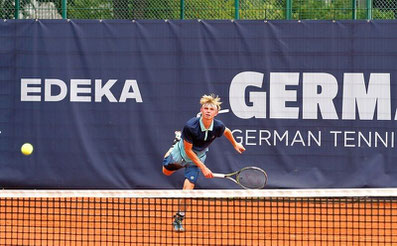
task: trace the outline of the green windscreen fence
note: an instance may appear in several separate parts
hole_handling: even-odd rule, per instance
[[[100,19],[233,19],[256,20],[281,20],[286,19],[303,20],[307,19],[316,20],[373,19],[396,19],[397,2],[393,0],[3,0],[0,7],[1,15],[3,19]]]

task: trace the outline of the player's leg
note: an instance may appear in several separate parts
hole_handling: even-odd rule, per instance
[[[171,147],[164,156],[163,162],[162,173],[168,176],[172,175],[175,171],[182,168],[181,162],[183,161],[181,156],[180,151],[177,145],[181,138],[181,132],[179,131],[175,131],[175,137],[173,141],[173,145]]]
[[[185,212],[187,211],[187,207],[191,204],[191,200],[189,198],[185,198],[183,199],[179,199],[179,205],[178,203],[179,208],[177,213],[174,216],[174,220],[173,225],[175,230],[180,232],[185,230],[183,226],[183,221],[185,217]],[[200,172],[198,167],[192,163],[189,163],[185,168],[185,179],[183,187],[184,190],[193,190]]]
[[[181,153],[180,147],[178,143],[180,140],[180,132],[175,132],[175,138],[173,144],[173,145],[169,150],[164,157],[162,170],[164,174],[168,176],[174,173],[175,171],[185,167],[186,163],[183,159]],[[185,215],[184,211],[186,211],[183,209],[178,209],[178,211],[173,217],[174,219],[173,224],[174,230],[180,232],[184,231],[182,224]],[[178,207],[181,204],[180,199],[178,201]]]
[[[191,204],[190,199],[186,198],[182,199],[179,199],[178,203],[179,201],[178,207],[179,207],[178,211],[174,216],[174,220],[173,225],[175,230],[178,231],[183,231],[185,230],[182,223],[185,216],[185,212],[188,204]],[[193,190],[195,185],[195,184],[191,182],[187,179],[185,179],[183,187],[183,190]]]
[[[169,170],[163,166],[162,169],[163,174],[167,176],[169,176],[173,174],[176,170],[172,170],[174,171]]]
[[[190,182],[188,179],[185,179],[183,187],[183,190],[193,190],[195,186],[195,183]]]
[[[173,132],[175,133],[175,136],[173,140],[172,145],[169,149],[164,156],[165,159],[170,153],[171,153],[175,146],[181,139],[181,133],[182,132],[178,131]]]

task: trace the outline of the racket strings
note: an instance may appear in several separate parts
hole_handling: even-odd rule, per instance
[[[258,189],[263,188],[266,184],[267,179],[266,178],[266,174],[263,172],[259,170],[253,169],[247,169],[243,170],[238,174],[237,179],[238,183],[243,186],[250,189]]]

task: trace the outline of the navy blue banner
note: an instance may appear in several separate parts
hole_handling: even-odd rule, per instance
[[[175,130],[181,130],[187,120],[196,116],[200,109],[200,96],[214,92],[222,98],[222,112],[217,116],[233,133],[234,137],[246,147],[246,152],[241,155],[236,152],[226,138],[217,139],[210,147],[206,164],[213,172],[228,173],[246,166],[257,166],[266,170],[269,177],[268,188],[377,187],[397,187],[396,115],[397,101],[396,73],[397,55],[397,22],[355,21],[273,21],[120,21],[14,20],[0,23],[0,187],[5,188],[181,188],[184,177],[182,170],[169,177],[162,174],[162,159],[172,142]],[[208,179],[200,176],[197,188],[238,188],[231,181]],[[22,143],[31,143],[35,149],[31,155],[25,156],[20,151]]]

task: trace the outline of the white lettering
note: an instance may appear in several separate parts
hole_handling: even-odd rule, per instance
[[[344,75],[343,98],[342,119],[347,119],[352,120],[356,119],[356,105],[357,107],[360,120],[373,120],[375,112],[375,108],[377,105],[377,120],[391,120],[391,115],[390,74],[384,73],[372,73],[369,78],[368,89],[366,89],[364,77],[364,74],[360,73],[345,73]]]
[[[256,130],[246,130],[246,140],[245,145],[256,145],[256,143],[254,142],[249,142],[250,139],[255,139],[255,135],[254,137],[251,133],[256,133]]]
[[[378,143],[379,139],[381,143],[383,143],[384,146],[387,147],[388,145],[388,132],[385,132],[385,138],[381,138],[383,137],[377,132],[375,132],[375,147],[378,147]]]
[[[291,146],[294,146],[295,143],[301,143],[304,147],[305,145],[305,143],[301,134],[300,131],[297,131],[295,134],[295,135],[291,143]]]
[[[324,119],[330,119],[334,120],[339,118],[334,100],[338,97],[338,83],[336,79],[332,74],[324,73],[303,73],[301,90],[292,86],[299,86],[300,74],[291,72],[271,72],[269,78],[269,95],[264,91],[260,91],[246,92],[249,86],[263,89],[263,80],[264,74],[258,72],[246,71],[238,74],[232,79],[229,91],[229,99],[231,110],[236,116],[243,119],[258,118],[267,118],[267,110],[269,110],[269,118],[276,119],[299,119],[300,113],[300,106],[293,105],[301,105],[302,109],[301,117],[304,119],[318,119],[319,115]],[[345,73],[343,79],[344,79],[341,109],[341,116],[343,120],[356,120],[356,109],[360,120],[373,120],[376,112],[376,120],[391,120],[391,104],[390,73],[370,73],[367,87],[366,85],[363,73]],[[269,106],[267,109],[267,95],[269,98]],[[301,98],[298,94],[298,91],[302,91]],[[397,109],[394,119],[397,120]],[[244,97],[248,94],[248,98]]]
[[[285,103],[291,101],[296,102],[297,96],[296,91],[286,89],[287,85],[299,85],[299,73],[270,73],[270,90],[269,95],[270,103],[270,118],[289,119],[298,119],[299,113],[299,108],[295,107],[287,107]]]
[[[259,145],[262,145],[262,141],[266,141],[266,142],[269,146],[271,145],[269,141],[269,139],[271,136],[271,134],[269,130],[260,130],[259,133]],[[263,134],[266,134],[264,137]]]
[[[57,79],[45,79],[45,92],[44,101],[60,101],[64,99],[66,97],[67,93],[67,87],[65,83],[61,80]],[[53,95],[52,92],[52,88],[53,86],[57,86],[58,87],[60,91],[58,94],[59,95]]]
[[[229,90],[229,101],[231,109],[236,116],[243,119],[258,118],[266,118],[266,92],[249,92],[249,96],[248,100],[253,106],[247,106],[245,99],[245,93],[248,86],[262,88],[263,79],[264,75],[261,73],[248,71],[246,72],[242,72],[238,74],[232,79]]]
[[[110,90],[111,87],[115,84],[117,80],[113,79],[114,80],[108,80],[102,88],[102,80],[100,79],[96,79],[95,82],[95,102],[100,102],[102,101],[102,97],[105,96],[109,101],[110,102],[117,102],[116,98],[114,96]]]
[[[288,146],[288,130],[285,131],[281,137],[278,132],[278,131],[275,130],[274,133],[274,146],[278,145],[277,144],[277,141],[282,142],[284,139],[285,143],[285,146]]]
[[[330,133],[334,135],[334,147],[336,147],[340,144],[341,147],[349,148],[360,147],[374,147],[376,148],[381,147],[390,148],[394,148],[394,132],[381,132],[373,131],[375,132],[368,131],[370,132],[352,131],[330,131]]]
[[[70,101],[73,102],[90,102],[91,100],[91,96],[79,96],[79,94],[83,93],[87,94],[91,93],[91,88],[89,87],[79,87],[82,85],[88,86],[91,85],[91,80],[87,79],[71,79],[70,84]]]
[[[249,129],[245,130],[237,129],[233,129],[232,132],[235,138],[238,143],[244,143],[244,145],[251,146],[289,146],[293,147],[294,145],[301,144],[302,147],[311,146],[312,139],[316,139],[313,141],[316,142],[318,146],[321,146],[321,139],[322,131],[314,132],[309,131],[303,132],[298,130],[298,131],[291,132],[287,130],[282,131],[274,130],[271,131],[266,129]]]
[[[131,99],[135,99],[137,103],[141,103],[143,102],[141,94],[136,80],[126,80],[121,94],[119,102],[126,102],[126,99],[131,98]],[[132,92],[130,92],[130,87],[132,90]]]
[[[318,135],[317,139],[316,136],[310,131],[308,131],[308,146],[311,146],[312,138],[314,141],[319,146],[321,146],[321,131],[318,131]]]
[[[41,96],[39,95],[29,95],[29,93],[41,93],[41,88],[39,87],[29,87],[29,85],[39,85],[41,84],[41,80],[39,79],[32,79],[22,78],[21,81],[21,101],[41,101]]]
[[[111,90],[112,86],[118,81],[115,79],[110,79],[102,86],[102,79],[95,79],[95,89],[94,87],[95,96],[91,95],[92,91],[91,79],[71,79],[69,84],[59,79],[44,79],[44,89],[42,86],[41,79],[33,78],[21,78],[21,101],[41,101],[42,94],[42,88],[44,93],[44,101],[49,102],[57,102],[66,99],[69,92],[69,100],[72,102],[90,102],[94,99],[95,102],[102,102],[102,98],[105,97],[111,102],[118,102]],[[126,80],[123,87],[119,100],[119,102],[126,102],[127,99],[135,99],[135,101],[139,103],[143,102],[142,96],[138,84],[136,80]],[[71,88],[68,90],[68,85]]]
[[[338,119],[338,118],[333,100],[337,95],[338,91],[338,84],[336,78],[330,74],[324,73],[303,73],[303,104],[302,102],[303,119],[317,119],[318,115],[317,111],[319,108],[323,119]],[[321,88],[321,92],[317,92],[319,87]]]
[[[241,135],[237,135],[237,137],[234,133],[236,132],[240,134],[242,133],[242,131],[238,129],[236,129],[232,131],[232,133],[234,136],[236,140],[236,142],[240,143],[238,144],[243,144],[243,140],[244,141],[242,136]]]
[[[362,143],[363,141],[368,145],[366,146],[371,147],[372,132],[370,132],[368,133],[368,137],[365,137],[363,133],[362,132],[358,132],[358,147],[362,147]]]
[[[350,141],[352,142],[356,139],[353,137],[348,136],[351,135],[352,135],[356,133],[355,131],[345,131],[344,134],[344,147],[355,147],[355,144],[353,143],[347,143]]]
[[[330,131],[330,133],[334,135],[334,142],[333,140],[334,144],[334,147],[337,147],[338,145],[338,134],[340,134],[343,132],[341,131]]]

